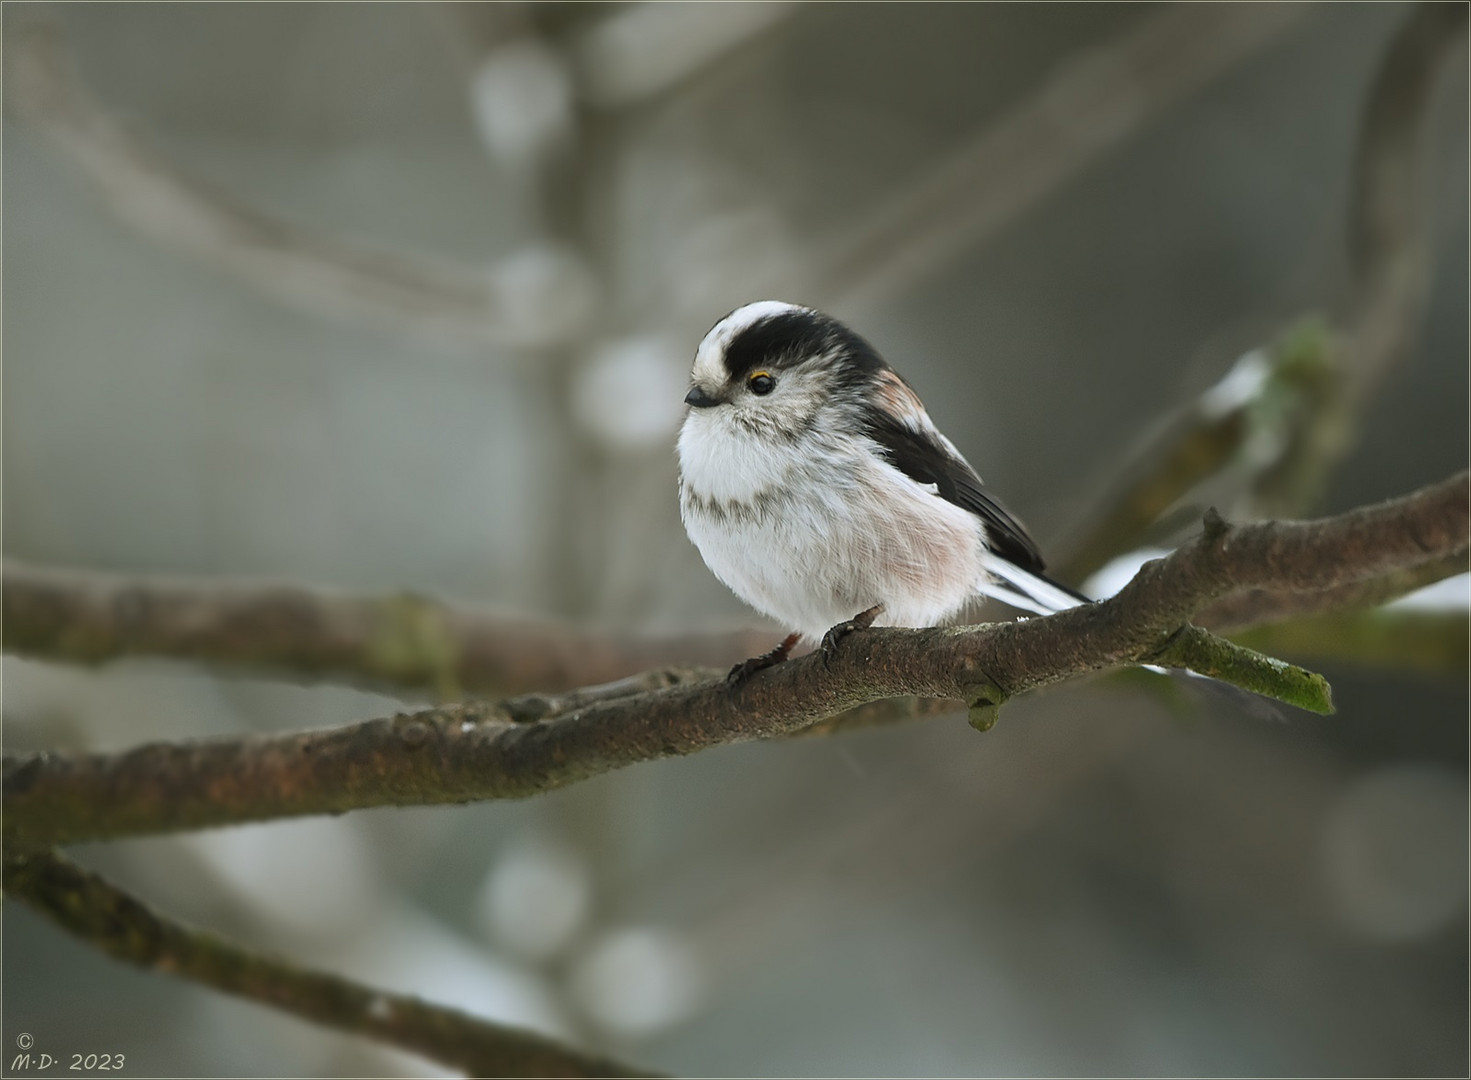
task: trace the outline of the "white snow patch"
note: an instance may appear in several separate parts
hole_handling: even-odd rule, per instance
[[[1430,612],[1465,611],[1471,606],[1471,574],[1464,573],[1434,583],[1397,599],[1385,606],[1389,608]]]
[[[1200,410],[1207,418],[1214,419],[1224,416],[1254,400],[1260,393],[1271,373],[1272,367],[1265,352],[1259,348],[1245,353],[1220,380],[1201,395],[1199,401]]]
[[[1146,562],[1170,554],[1169,549],[1151,547],[1138,549],[1116,557],[1097,571],[1083,584],[1081,591],[1096,599],[1103,599],[1115,595],[1132,579]]]

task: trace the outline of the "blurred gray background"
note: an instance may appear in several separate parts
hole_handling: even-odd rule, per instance
[[[842,295],[820,277],[823,256],[1071,63],[1167,11],[1146,5],[725,5],[713,16],[690,6],[9,4],[4,9],[6,61],[28,27],[61,27],[90,94],[180,173],[278,223],[432,257],[496,281],[512,307],[502,337],[472,342],[393,311],[342,314],[305,285],[286,302],[115,217],[64,152],[13,116],[4,127],[4,543],[6,556],[58,566],[269,578],[379,592],[406,587],[465,603],[628,631],[669,632],[760,624],[708,574],[678,524],[672,446],[689,358],[708,325],[761,294],[823,303],[873,341],[925,396],[937,421],[1048,548],[1060,547],[1144,430],[1305,312],[1346,313],[1345,210],[1358,113],[1385,46],[1410,9],[1397,4],[1317,5],[977,238],[897,283]],[[392,811],[82,848],[77,857],[178,916],[311,963],[688,1075],[1298,1074],[1463,1075],[1467,1062],[1465,681],[1324,660],[1340,714],[1266,720],[1214,699],[1182,716],[1130,681],[1070,685],[1012,703],[984,737],[957,715],[844,737],[738,747],[635,768],[525,803]],[[176,981],[122,968],[9,903],[4,924],[5,1048],[27,1031],[40,1049],[124,1053],[134,1075],[434,1075],[425,1063]],[[1467,83],[1463,50],[1433,115],[1436,270],[1424,335],[1378,391],[1321,510],[1342,510],[1441,479],[1467,462]],[[122,748],[148,739],[345,724],[402,708],[395,699],[139,661],[86,671],[4,658],[6,749]]]

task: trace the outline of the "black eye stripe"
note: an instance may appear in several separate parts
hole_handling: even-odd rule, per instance
[[[887,366],[868,342],[834,319],[815,311],[797,310],[761,319],[737,334],[726,346],[722,359],[732,381],[740,380],[757,369],[776,370],[792,366],[809,357],[835,353],[844,359],[839,371],[844,380],[862,382]]]
[[[794,311],[762,319],[740,332],[726,347],[723,359],[729,375],[734,379],[739,379],[756,369],[776,367],[822,350],[827,339],[827,328],[814,313]]]

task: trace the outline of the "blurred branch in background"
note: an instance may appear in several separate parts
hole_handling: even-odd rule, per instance
[[[571,52],[577,61],[581,94],[591,104],[602,109],[618,109],[645,103],[676,88],[716,60],[755,39],[795,14],[800,8],[796,3],[775,0],[758,4],[687,4],[635,3],[604,18],[577,36]]]
[[[20,899],[80,939],[118,959],[148,969],[170,973],[347,1033],[373,1038],[473,1076],[633,1077],[654,1075],[578,1052],[534,1033],[502,1025],[414,997],[381,991],[234,945],[216,935],[180,925],[54,852],[18,850],[7,844],[4,859],[5,896]]]
[[[1276,43],[1314,14],[1312,4],[1181,4],[1153,10],[1123,36],[1069,60],[1040,89],[915,183],[863,216],[851,234],[832,240],[816,285],[817,305],[839,311],[860,310],[900,291],[986,239],[993,232],[1021,215],[1097,159],[1194,93]]]
[[[1323,382],[1331,376],[1330,345],[1325,326],[1311,321],[1291,330],[1269,350],[1255,350],[1240,358],[1228,373],[1176,417],[1168,420],[1142,442],[1119,469],[1115,489],[1079,530],[1069,555],[1053,565],[1053,572],[1063,581],[1082,582],[1112,559],[1147,543],[1163,543],[1171,526],[1169,516],[1204,480],[1234,466],[1253,474],[1279,459],[1321,407]]]
[[[575,11],[534,13],[535,4],[516,2],[481,3],[453,1],[434,4],[434,11],[443,17],[449,43],[456,48],[466,47],[471,64],[518,38],[537,32],[533,14],[541,14],[548,30],[567,40],[565,51],[574,69],[577,95],[587,104],[602,110],[617,110],[644,105],[684,86],[685,82],[793,16],[801,5],[783,0],[754,4],[688,4],[634,3],[604,8],[591,18],[579,17],[569,30],[555,25]]]
[[[1411,10],[1381,63],[1361,115],[1346,226],[1354,256],[1354,286],[1343,328],[1337,331],[1312,318],[1288,329],[1268,350],[1252,351],[1184,413],[1144,441],[1121,471],[1125,480],[1082,528],[1067,557],[1053,567],[1063,581],[1080,582],[1115,557],[1144,543],[1160,542],[1173,510],[1190,510],[1181,503],[1205,479],[1231,468],[1242,474],[1238,483],[1248,491],[1247,513],[1269,518],[1313,512],[1332,469],[1351,447],[1361,411],[1384,376],[1415,342],[1423,320],[1435,254],[1430,222],[1435,208],[1428,181],[1435,151],[1428,129],[1436,92],[1464,45],[1465,4],[1423,3]]]
[[[656,665],[724,667],[768,648],[770,634],[755,630],[659,639],[593,632],[551,622],[500,618],[409,594],[365,596],[297,586],[210,582],[175,578],[127,579],[111,575],[33,567],[7,560],[3,573],[3,626],[5,650],[22,656],[89,664],[130,656],[154,656],[280,673],[306,680],[347,683],[422,697],[431,693],[445,700],[462,696],[560,690],[617,679]]]
[[[1434,193],[1431,181],[1434,156],[1429,127],[1436,92],[1466,47],[1467,8],[1465,4],[1426,2],[1417,5],[1389,46],[1363,109],[1353,168],[1349,213],[1349,239],[1355,280],[1350,323],[1354,345],[1349,362],[1358,397],[1366,397],[1405,354],[1418,335],[1424,316],[1434,258]]]
[[[1249,648],[1305,661],[1333,660],[1371,667],[1421,672],[1428,675],[1467,674],[1468,624],[1465,610],[1435,612],[1390,608],[1337,612],[1252,628],[1233,634],[1231,639]]]
[[[591,314],[592,286],[576,257],[513,256],[487,271],[288,224],[188,177],[111,117],[86,91],[57,29],[33,25],[18,32],[6,81],[10,111],[42,135],[89,178],[111,213],[153,242],[229,274],[261,292],[312,312],[462,343],[546,348],[577,338]],[[1045,196],[1103,151],[1125,140],[1163,111],[1282,37],[1311,13],[1309,5],[1224,6],[1183,5],[1149,17],[1143,28],[1073,61],[1037,94],[920,183],[864,218],[859,233],[834,242],[816,291],[838,309],[890,292],[974,244]],[[793,15],[793,4],[699,6],[658,11],[638,4],[580,31],[568,51],[580,95],[599,108],[623,107],[656,96]],[[478,13],[447,4],[458,26],[473,22],[474,40],[492,57],[529,35],[530,17],[513,4],[491,24]],[[514,98],[509,74],[471,97]],[[517,54],[514,75],[527,76],[530,57]],[[547,46],[536,52],[544,63],[561,64]]]
[[[381,326],[441,342],[478,345],[541,345],[568,339],[590,313],[590,290],[574,262],[542,251],[512,256],[488,269],[400,250],[288,222],[244,204],[231,195],[186,175],[101,107],[84,86],[59,30],[43,24],[13,31],[6,68],[6,111],[45,139],[88,179],[108,212],[149,241],[224,274],[289,306],[353,323]]]
[[[1436,153],[1429,127],[1438,88],[1444,86],[1454,61],[1465,52],[1467,5],[1426,2],[1415,5],[1391,42],[1371,86],[1360,116],[1346,226],[1352,260],[1353,283],[1342,325],[1343,338],[1329,353],[1330,368],[1318,380],[1316,407],[1305,414],[1285,452],[1259,476],[1253,492],[1255,511],[1268,515],[1309,513],[1319,504],[1330,473],[1354,445],[1362,413],[1387,374],[1404,359],[1420,335],[1428,302],[1436,252],[1432,227],[1436,202],[1430,181]]]
[[[117,754],[47,754],[5,758],[4,823],[8,840],[34,846],[188,829],[385,805],[426,805],[529,796],[641,761],[683,755],[720,745],[791,734],[849,709],[896,695],[959,699],[971,704],[973,722],[987,723],[1007,698],[1075,676],[1154,660],[1200,667],[1228,680],[1249,667],[1247,687],[1320,712],[1331,709],[1320,676],[1251,656],[1201,631],[1180,632],[1199,609],[1243,589],[1328,590],[1438,560],[1467,546],[1467,473],[1404,497],[1320,521],[1231,526],[1211,515],[1201,536],[1163,559],[1147,564],[1119,594],[1109,600],[1028,621],[946,629],[870,629],[843,644],[829,664],[817,653],[789,662],[735,687],[688,673],[665,673],[662,690],[643,691],[638,680],[567,699],[571,711],[548,716],[542,708],[518,722],[516,703],[452,706],[327,731],[189,743],[153,744]]]

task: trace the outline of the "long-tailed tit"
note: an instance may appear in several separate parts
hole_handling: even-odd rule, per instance
[[[1020,609],[1045,614],[1087,602],[1087,597],[1047,578],[1039,549],[1023,527],[987,489],[953,444],[933,424],[918,396],[863,338],[819,311],[783,302],[761,301],[738,308],[713,326],[697,349],[678,448],[681,515],[688,534],[715,575],[751,606],[797,631],[774,650],[733,670],[733,680],[783,659],[800,638],[821,642],[828,653],[845,632],[870,625],[929,626],[949,621],[978,596],[989,595]]]

